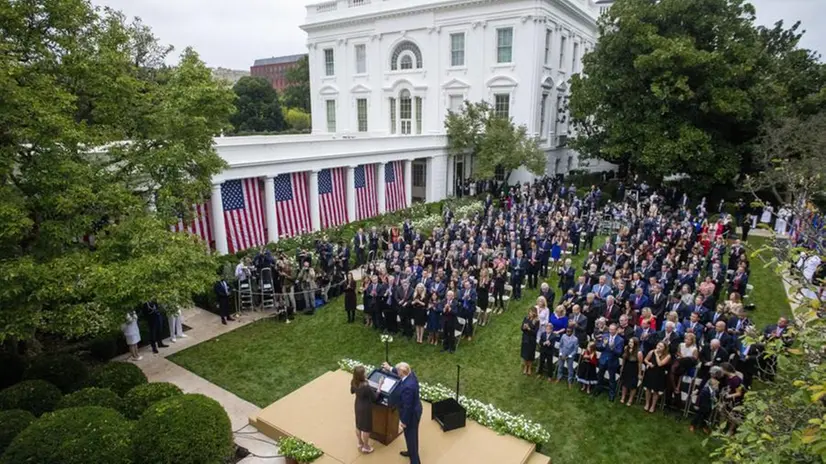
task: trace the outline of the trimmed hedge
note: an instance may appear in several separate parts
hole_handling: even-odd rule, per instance
[[[148,383],[148,379],[138,366],[133,364],[124,362],[112,362],[103,365],[92,372],[88,382],[90,386],[109,389],[121,396],[125,395],[128,391],[136,386]]]
[[[120,347],[119,347],[121,339],[123,336],[121,331],[112,331],[100,335],[91,341],[89,345],[90,354],[95,359],[103,362],[108,361],[121,353]]]
[[[56,386],[65,394],[84,387],[88,376],[88,370],[85,364],[75,357],[70,355],[51,355],[36,359],[26,371],[24,375],[24,379],[29,380],[44,380]]]
[[[53,411],[61,400],[62,394],[60,390],[55,386],[43,380],[27,380],[7,388],[0,392],[0,410],[22,409],[31,413],[37,417],[47,412]]]
[[[17,435],[24,430],[37,418],[29,412],[24,410],[14,409],[15,410],[0,411],[0,424],[3,424],[0,428],[0,456]]]
[[[235,452],[230,419],[221,405],[212,399],[200,394],[184,394],[159,401],[148,408],[143,414],[137,424],[137,433],[134,439],[134,464],[223,464]]]
[[[133,424],[113,409],[94,406],[64,409],[45,415],[33,423],[16,437],[3,454],[0,464],[34,463],[41,464],[82,464],[95,463],[118,464],[132,464],[132,442]]]
[[[171,397],[184,394],[180,388],[173,384],[164,382],[139,385],[128,391],[124,398],[124,413],[129,419],[137,420],[146,409],[153,404],[161,400]]]
[[[93,406],[99,406],[109,408],[118,411],[123,411],[124,405],[124,400],[111,390],[104,388],[90,387],[72,393],[63,397],[56,409],[63,409],[76,407]]]
[[[8,387],[20,382],[23,378],[24,373],[27,367],[27,363],[25,358],[21,356],[12,353],[2,352],[0,355],[0,366],[3,366],[0,370],[0,390]]]

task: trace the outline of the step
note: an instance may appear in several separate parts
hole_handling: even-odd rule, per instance
[[[524,464],[551,464],[551,458],[538,452],[533,452],[527,459]]]

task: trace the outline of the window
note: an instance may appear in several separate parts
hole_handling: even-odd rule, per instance
[[[449,110],[455,113],[459,113],[462,111],[463,101],[463,95],[449,95]]]
[[[567,39],[565,36],[561,36],[560,41],[559,69],[565,69],[565,51],[567,44]]]
[[[334,49],[324,49],[325,76],[335,76],[335,68]]]
[[[400,69],[406,70],[407,69],[412,69],[413,67],[413,59],[411,55],[407,54],[407,55],[402,56],[400,60]]]
[[[510,94],[495,94],[494,114],[496,117],[509,118],[509,114]]]
[[[559,124],[561,117],[560,113],[562,108],[562,96],[557,96],[556,104],[552,112],[553,134],[558,135]]]
[[[503,166],[499,165],[495,167],[495,170],[494,177],[497,182],[504,182],[505,180],[505,170]]]
[[[539,131],[540,135],[540,139],[545,139],[547,134],[546,129],[546,118],[548,94],[544,93],[541,98],[540,111],[540,126]]]
[[[409,41],[403,41],[396,46],[391,57],[391,70],[406,69],[421,69],[423,65],[422,56],[421,52],[418,46]],[[409,58],[410,68],[401,67],[402,60],[405,57]]]
[[[390,108],[390,133],[395,135],[396,131],[396,98],[389,98]]]
[[[416,123],[416,134],[422,134],[422,97],[415,97],[415,101]]]
[[[416,187],[425,187],[425,165],[418,163],[414,163],[412,166],[412,185]]]
[[[503,28],[501,29],[497,29],[497,63],[512,63],[513,28]]]
[[[336,133],[336,104],[335,100],[326,100],[326,110],[327,128],[328,132],[332,133]]]
[[[578,58],[579,44],[574,42],[573,46],[572,59],[573,60],[572,67],[572,72],[574,73],[578,72]]]
[[[399,97],[400,111],[401,135],[410,135],[412,131],[412,102],[410,92],[407,90],[402,90]]]
[[[550,66],[551,62],[552,35],[552,30],[546,30],[545,41],[544,59],[544,63],[546,66]]]
[[[367,113],[367,99],[357,99],[357,114],[358,132],[368,132]]]
[[[356,70],[356,74],[366,74],[366,45],[360,44],[355,46]]]
[[[465,33],[455,33],[450,35],[451,53],[451,67],[460,67],[465,65]]]

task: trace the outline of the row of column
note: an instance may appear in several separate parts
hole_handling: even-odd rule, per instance
[[[225,219],[223,214],[222,191],[222,183],[212,184],[211,202],[212,218],[212,227],[216,250],[220,254],[227,254],[229,250],[228,245]],[[265,213],[267,229],[267,237],[269,242],[277,242],[279,238],[278,225],[276,216],[275,175],[267,175],[265,179]],[[309,170],[309,205],[312,230],[317,232],[321,227],[318,176],[320,170]],[[348,223],[356,221],[355,166],[348,166],[346,172],[346,183],[345,192],[347,216]],[[386,213],[386,187],[385,174],[386,162],[375,163],[376,167],[376,190],[378,215]],[[406,203],[409,207],[412,203],[412,160],[404,160],[404,186]],[[428,162],[428,171],[432,164],[429,157]],[[439,201],[429,197],[427,201]]]

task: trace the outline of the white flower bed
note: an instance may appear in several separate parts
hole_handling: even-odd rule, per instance
[[[526,418],[522,415],[517,415],[506,412],[486,403],[460,395],[459,402],[466,410],[467,417],[501,434],[509,434],[528,441],[539,444],[547,442],[550,438],[550,433],[541,425]],[[454,391],[440,384],[433,385],[420,381],[420,394],[422,399],[431,403],[454,397]],[[376,368],[351,359],[342,359],[339,363],[339,367],[343,370],[350,372],[357,366],[362,365],[368,373]]]

